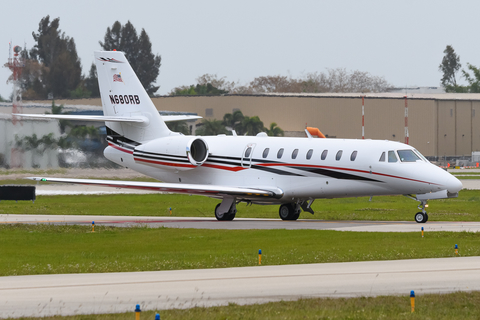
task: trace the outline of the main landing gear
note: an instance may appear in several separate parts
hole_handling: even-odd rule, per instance
[[[426,223],[428,220],[428,215],[426,212],[425,208],[428,207],[427,202],[426,200],[420,200],[421,203],[418,205],[418,209],[422,210],[422,211],[415,214],[415,221],[418,223]]]
[[[227,212],[222,212],[219,208],[221,204],[217,204],[216,208],[215,209],[215,216],[217,220],[222,221],[232,221],[235,217],[237,210],[236,211],[236,206],[234,203]]]
[[[285,203],[287,204],[282,204],[279,209],[279,215],[282,220],[296,220],[298,219],[301,212],[301,209],[299,204],[291,203]]]
[[[279,215],[282,220],[297,220],[302,210],[309,213],[314,214],[314,212],[311,206],[314,200],[314,199],[309,198],[311,199],[305,200],[298,200],[297,202],[291,203],[286,203],[281,205],[279,209]]]

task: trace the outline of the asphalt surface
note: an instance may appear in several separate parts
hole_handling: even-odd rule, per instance
[[[68,224],[91,225],[94,220],[96,225],[104,225],[124,227],[139,225],[146,225],[150,227],[187,228],[204,229],[221,229],[236,230],[259,229],[282,229],[293,230],[302,229],[325,230],[352,231],[389,232],[411,232],[420,231],[422,227],[427,231],[457,231],[480,232],[480,222],[460,222],[456,221],[448,222],[429,221],[423,224],[419,224],[413,221],[344,221],[310,220],[284,221],[276,219],[237,218],[232,221],[218,221],[214,218],[190,217],[156,217],[112,216],[46,215],[24,215],[0,214],[0,223],[29,223]]]
[[[230,302],[240,304],[262,303],[270,301],[291,300],[308,297],[348,297],[390,295],[401,295],[408,296],[412,289],[417,294],[480,290],[480,257],[455,257],[451,258],[314,264],[213,269],[202,269],[152,272],[82,274],[18,276],[0,277],[0,318],[28,316],[40,316],[132,312],[137,303],[141,305],[142,310],[155,310],[175,308],[190,308],[196,306],[209,306],[226,305]]]

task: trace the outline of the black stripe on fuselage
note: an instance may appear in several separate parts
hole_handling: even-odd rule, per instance
[[[379,180],[364,177],[357,175],[350,174],[336,171],[319,168],[303,167],[298,167],[292,166],[292,168],[293,168],[314,173],[321,175],[330,177],[338,179],[353,180],[369,181],[374,182],[384,182]]]
[[[252,165],[251,168],[259,170],[264,171],[275,174],[282,175],[299,176],[303,177],[304,175],[299,174],[273,168],[269,167],[260,166],[256,165]]]

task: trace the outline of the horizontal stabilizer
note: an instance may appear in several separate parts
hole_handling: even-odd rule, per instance
[[[32,180],[48,182],[67,183],[89,185],[94,185],[107,187],[136,189],[162,192],[166,192],[201,195],[213,197],[221,197],[228,195],[247,199],[270,198],[280,199],[283,195],[283,191],[278,188],[267,188],[270,190],[251,188],[235,187],[212,185],[190,184],[171,183],[151,182],[121,181],[106,180],[84,179],[49,178],[49,177],[28,177]]]
[[[113,122],[125,122],[144,123],[148,122],[147,117],[141,116],[130,117],[110,116],[102,116],[70,115],[46,114],[14,114],[12,115],[28,118],[47,119],[70,120],[94,121],[101,122],[106,122],[104,121]]]
[[[119,122],[142,123],[149,121],[146,117],[140,116],[129,117],[111,116],[99,116],[77,115],[69,115],[61,114],[63,115],[53,114],[12,114],[16,116],[28,118],[47,119],[70,120],[90,121],[103,122],[107,121],[110,122]],[[183,121],[201,119],[201,116],[185,115],[171,115],[167,116],[162,116],[162,119],[166,122]]]
[[[166,116],[166,115],[161,118],[166,122],[184,121],[200,119],[202,118],[201,116],[185,115],[170,115]]]

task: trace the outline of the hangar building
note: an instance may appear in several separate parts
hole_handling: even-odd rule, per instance
[[[362,94],[328,93],[326,94],[273,94],[251,95],[197,96],[160,96],[152,99],[158,110],[196,113],[204,118],[222,120],[224,114],[240,110],[247,116],[259,116],[267,128],[273,121],[285,131],[287,136],[304,136],[304,129],[306,125],[319,128],[327,137],[362,139],[362,96],[364,96],[365,139],[383,139],[404,142],[405,122],[405,93],[372,93]],[[473,151],[480,151],[480,94],[456,94],[452,93],[434,94],[407,93],[409,142],[426,156],[435,157],[471,156]],[[100,99],[81,99],[77,100],[56,100],[56,104],[75,105],[91,105],[93,109],[101,106]]]

